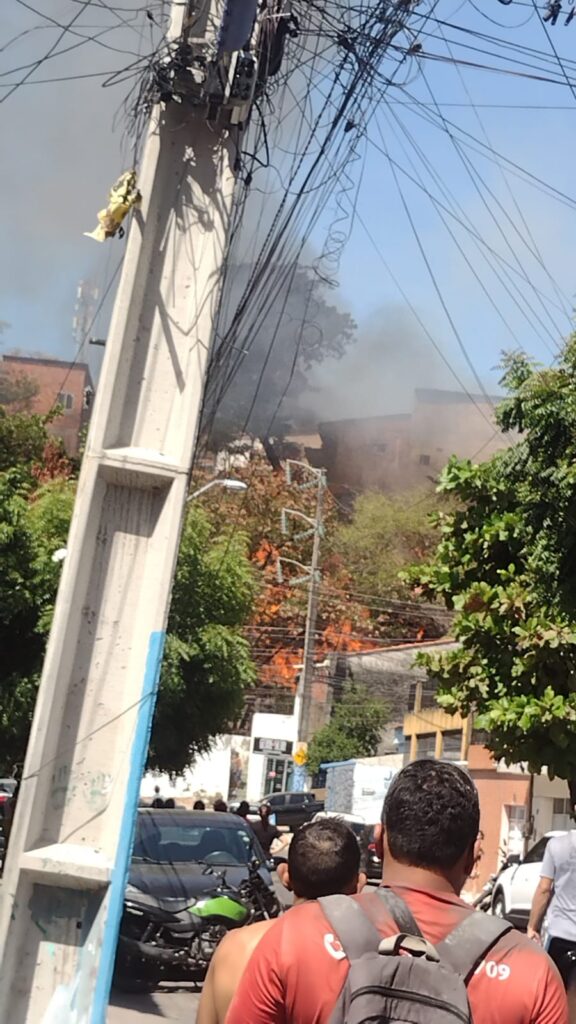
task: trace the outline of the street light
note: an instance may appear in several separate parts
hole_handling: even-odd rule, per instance
[[[214,478],[188,496],[187,501],[191,501],[215,486],[220,486],[232,491],[246,491],[248,487],[246,483],[240,480],[232,478]]]

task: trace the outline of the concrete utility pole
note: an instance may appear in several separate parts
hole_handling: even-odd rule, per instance
[[[299,678],[296,702],[298,709],[298,739],[303,742],[307,742],[309,738],[309,723],[312,692],[312,685],[314,677],[314,656],[317,620],[318,596],[318,588],[320,580],[319,566],[320,546],[323,530],[322,514],[323,510],[323,498],[325,486],[325,475],[323,471],[313,470],[317,477],[317,491],[313,546],[310,570],[311,573],[308,600],[303,658],[303,669]]]
[[[320,545],[323,532],[323,498],[326,482],[324,471],[316,469],[306,464],[287,459],[286,469],[288,483],[293,483],[293,467],[297,467],[308,478],[305,484],[299,485],[303,488],[316,487],[316,507],[314,519],[297,510],[285,508],[282,512],[282,528],[285,533],[289,532],[288,525],[288,517],[295,517],[309,525],[309,529],[293,537],[295,539],[313,536],[313,546],[310,566],[306,568],[294,560],[281,558],[279,563],[292,562],[305,570],[306,575],[293,581],[292,585],[299,585],[308,581],[309,585],[302,670],[299,677],[295,699],[294,714],[297,724],[297,737],[300,742],[307,742],[309,735],[308,727],[312,685],[314,674],[314,655],[317,615],[318,595],[318,585],[320,581],[319,565]],[[305,772],[295,774],[295,785],[301,785]]]
[[[188,44],[179,54],[178,73],[182,82],[183,100],[154,108],[138,183],[143,197],[142,209],[134,214],[82,470],[1,891],[0,914],[0,1024],[104,1024],[139,793],[160,670],[169,602],[217,303],[233,193],[235,149],[227,127],[244,119],[251,97],[255,61],[246,53],[226,53],[219,0],[202,0],[194,6],[194,22],[186,2],[174,0],[171,39]],[[251,28],[238,30],[244,44]],[[183,70],[183,51],[190,59]]]

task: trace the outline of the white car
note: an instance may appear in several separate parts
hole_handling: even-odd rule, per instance
[[[491,910],[493,915],[505,918],[519,928],[525,929],[528,922],[533,896],[539,881],[544,852],[549,841],[552,837],[566,834],[562,831],[552,831],[545,834],[528,852],[522,861],[505,869],[497,878],[493,894]]]

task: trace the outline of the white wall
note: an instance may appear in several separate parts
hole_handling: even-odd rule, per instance
[[[371,758],[362,758],[328,767],[327,772],[326,795],[325,806],[328,811],[354,814],[370,824],[376,823],[380,820],[384,798],[395,774],[403,767],[403,755],[383,755]]]
[[[555,826],[559,824],[563,827],[570,828],[570,822],[567,817],[565,822],[553,822],[553,798],[567,800],[569,795],[566,781],[559,779],[550,780],[546,775],[534,776],[533,789],[533,802],[532,811],[534,819],[534,833],[529,842],[530,847]]]
[[[172,797],[176,799],[201,797],[211,799],[220,796],[227,800],[229,791],[231,752],[237,738],[227,735],[219,737],[215,740],[211,749],[207,754],[198,757],[191,766],[173,780],[167,774],[147,772],[142,779],[140,797],[145,800],[152,799],[155,786],[159,784],[162,798]]]

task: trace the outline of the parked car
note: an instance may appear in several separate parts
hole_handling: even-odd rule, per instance
[[[249,810],[246,821],[256,821],[260,820],[260,816],[259,812],[260,804],[254,804],[252,802],[249,806]],[[236,814],[240,806],[240,801],[234,801],[228,805],[228,810],[232,813]]]
[[[114,984],[124,990],[151,991],[163,980],[202,980],[218,943],[228,930],[279,915],[281,907],[274,890],[268,862],[249,825],[237,815],[219,812],[196,812],[183,809],[139,809],[136,834],[125,897],[116,958]]]
[[[303,793],[277,793],[263,798],[263,802],[268,802],[271,807],[277,826],[287,826],[293,831],[312,819],[317,813],[324,810],[324,803],[316,799],[315,793],[307,792]]]
[[[508,867],[498,875],[494,889],[491,908],[492,914],[505,918],[517,927],[523,929],[527,927],[532,901],[539,880],[542,863],[546,847],[551,837],[566,834],[562,831],[552,831],[547,833],[533,846],[519,863]]]

